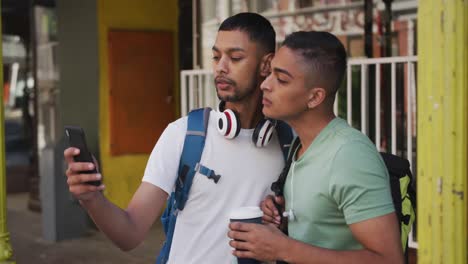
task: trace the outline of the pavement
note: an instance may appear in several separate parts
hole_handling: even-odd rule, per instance
[[[10,236],[10,240],[13,250],[14,258],[17,264],[86,264],[101,264],[136,263],[140,264],[147,263],[155,263],[156,257],[162,245],[164,238],[162,227],[158,221],[153,225],[147,238],[136,248],[128,252],[121,251],[102,233],[94,229],[90,229],[86,236],[77,239],[61,241],[56,243],[45,241],[42,236],[41,214],[27,209],[27,205],[29,197],[29,193],[16,193],[7,195],[7,225]]]

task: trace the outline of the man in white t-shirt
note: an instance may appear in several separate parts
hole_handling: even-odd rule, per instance
[[[238,116],[241,128],[236,137],[227,140],[218,130],[218,119],[222,112],[212,111],[209,119],[205,146],[200,163],[222,176],[217,183],[211,179],[199,173],[195,174],[189,196],[184,210],[179,212],[169,257],[168,263],[231,263],[233,257],[229,245],[228,231],[229,211],[235,207],[258,205],[269,192],[270,185],[276,179],[284,164],[282,153],[276,136],[272,137],[270,144],[260,148],[251,143],[254,129],[263,119],[260,84],[270,72],[269,65],[275,49],[275,33],[269,21],[257,14],[249,13],[241,13],[227,19],[221,24],[213,49],[213,67],[217,95],[223,103],[221,108],[234,110]],[[175,183],[187,125],[187,117],[183,117],[168,125],[151,153],[142,182],[125,211],[114,205],[100,192],[105,187],[88,185],[84,182],[101,179],[101,174],[79,174],[94,167],[93,163],[78,163],[73,161],[73,156],[78,154],[78,149],[68,148],[64,154],[69,167],[66,172],[70,192],[78,199],[100,229],[122,250],[130,250],[137,246],[144,238],[154,221],[158,218]]]

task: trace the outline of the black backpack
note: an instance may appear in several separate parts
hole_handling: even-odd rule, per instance
[[[392,154],[380,152],[386,166],[390,177],[390,181],[392,197],[395,208],[399,221],[402,246],[406,256],[407,254],[408,242],[409,234],[415,220],[416,214],[416,192],[414,186],[414,182],[410,167],[410,164],[408,160]]]

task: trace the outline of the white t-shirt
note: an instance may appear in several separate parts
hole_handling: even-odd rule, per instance
[[[253,129],[241,129],[239,136],[231,140],[225,139],[217,130],[217,111],[212,111],[210,117],[205,145],[201,160],[201,164],[213,170],[222,177],[217,184],[212,180],[199,173],[195,174],[187,203],[183,211],[179,212],[174,234],[168,263],[186,264],[193,263],[231,263],[233,257],[229,243],[228,233],[229,215],[231,209],[242,206],[258,206],[270,191],[271,183],[277,179],[284,165],[284,161],[277,137],[273,136],[269,145],[263,148],[256,148],[252,142]],[[174,187],[187,126],[187,117],[183,117],[168,125],[151,153],[142,181],[153,184],[170,194]]]

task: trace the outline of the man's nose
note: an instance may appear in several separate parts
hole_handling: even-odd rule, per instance
[[[272,74],[269,74],[261,84],[260,88],[261,88],[262,91],[271,91],[270,81],[271,79]]]
[[[215,69],[218,74],[223,73],[225,74],[228,73],[228,64],[227,60],[223,57],[221,57],[217,64]]]

